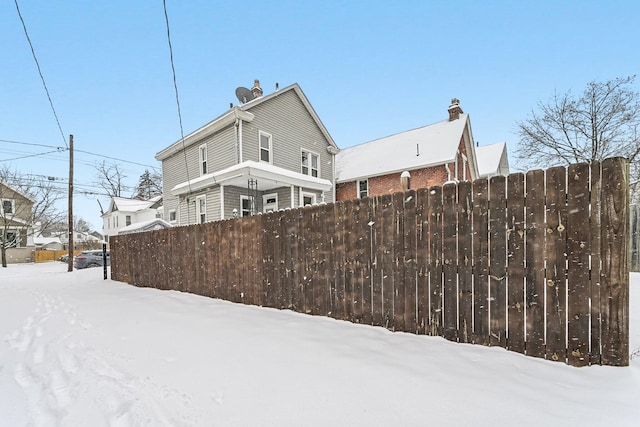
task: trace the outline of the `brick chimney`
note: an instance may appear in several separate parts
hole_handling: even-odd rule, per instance
[[[463,112],[459,104],[459,100],[456,98],[451,99],[451,104],[448,109],[449,115],[449,121],[457,120],[459,117]]]
[[[263,91],[260,86],[260,83],[258,79],[255,79],[253,88],[251,90],[254,99],[261,97],[263,95]]]

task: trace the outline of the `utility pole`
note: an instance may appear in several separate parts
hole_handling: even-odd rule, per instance
[[[73,177],[73,135],[70,134],[69,139],[69,171],[68,204],[68,248],[69,252],[68,263],[68,272],[73,272],[73,255],[74,251],[73,236]]]

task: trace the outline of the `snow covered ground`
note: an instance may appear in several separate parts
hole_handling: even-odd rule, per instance
[[[46,264],[12,265],[0,271],[0,426],[315,426],[546,425],[579,426],[590,425],[633,426],[640,424],[640,356],[633,358],[629,368],[599,367],[578,368],[523,356],[496,348],[451,343],[442,338],[419,336],[285,311],[247,306],[171,291],[143,289],[102,278],[101,268],[67,273],[65,264],[55,262]],[[631,350],[640,350],[640,274],[631,274]]]

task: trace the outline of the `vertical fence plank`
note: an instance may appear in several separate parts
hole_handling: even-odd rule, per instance
[[[489,297],[488,280],[489,267],[488,210],[488,183],[487,179],[478,179],[472,183],[473,193],[473,239],[474,261],[473,267],[474,271],[474,297],[473,301],[474,309],[474,318],[473,341],[475,344],[489,345],[489,307],[488,302]]]
[[[545,272],[546,294],[546,359],[565,362],[566,354],[566,318],[567,314],[566,301],[566,262],[565,258],[566,244],[567,211],[566,206],[566,167],[555,167],[547,170],[546,175],[546,193],[545,197],[546,215],[546,268]]]
[[[602,364],[617,366],[629,366],[629,282],[628,259],[628,247],[629,171],[629,165],[624,158],[613,158],[602,161],[602,188],[603,192],[602,205],[602,247],[601,251],[602,261],[601,291],[602,305]]]
[[[458,230],[458,280],[459,302],[459,316],[458,323],[459,331],[458,336],[459,342],[466,343],[472,343],[473,309],[473,299],[472,266],[473,255],[472,248],[473,237],[472,232],[472,203],[471,182],[467,181],[463,181],[458,184],[457,208]]]
[[[365,268],[364,261],[363,212],[363,206],[367,203],[360,199],[355,200],[352,220],[353,220],[350,230],[352,255],[352,283],[353,321],[357,323],[362,323],[363,314],[364,282]]]
[[[345,274],[346,266],[345,244],[344,240],[345,232],[345,202],[338,202],[334,205],[335,223],[335,232],[333,240],[333,244],[335,261],[334,270],[334,281],[335,285],[334,300],[334,318],[342,320],[346,320],[345,311]]]
[[[410,190],[404,193],[403,240],[404,244],[403,251],[404,257],[403,261],[404,271],[405,297],[405,328],[406,332],[417,333],[417,315],[416,300],[417,296],[416,285],[416,277],[417,273],[416,268],[416,231],[415,227],[416,207],[416,194],[414,190]]]
[[[394,215],[394,208],[392,195],[384,195],[379,198],[382,203],[382,215],[381,244],[383,248],[382,265],[383,326],[390,330],[394,330],[394,313],[393,309],[394,287],[393,281],[394,277],[392,272],[394,268],[393,239]]]
[[[331,241],[335,233],[335,218],[333,205],[324,205],[322,213],[319,219],[322,225],[319,231],[321,234],[323,253],[321,269],[321,273],[322,281],[325,291],[322,314],[326,316],[332,316],[333,305],[332,301],[334,289],[333,276],[333,268],[334,262],[333,255],[334,253]]]
[[[416,227],[417,291],[417,328],[418,333],[422,334],[426,333],[429,315],[429,219],[428,210],[429,190],[425,188],[417,189],[416,216]]]
[[[591,164],[590,187],[590,220],[589,224],[590,232],[589,236],[590,240],[589,246],[590,250],[590,279],[591,301],[591,337],[590,364],[601,364],[601,314],[602,306],[600,277],[601,269],[601,235],[602,231],[601,222],[601,188],[601,166],[599,162],[594,162]]]
[[[358,200],[348,200],[344,202],[344,211],[343,222],[344,228],[343,232],[345,260],[344,281],[344,320],[354,321],[354,287],[355,265],[355,242],[357,237],[353,231],[355,223],[355,210],[360,208]]]
[[[457,188],[456,184],[445,184],[442,190],[443,210],[442,219],[442,239],[443,247],[442,251],[443,291],[443,336],[447,339],[453,341],[458,341],[458,301],[457,278],[457,210],[456,206]]]
[[[499,346],[506,348],[507,328],[507,285],[506,232],[506,181],[504,176],[494,176],[490,180],[489,227],[490,245],[489,290],[490,332],[490,345]]]
[[[526,274],[525,278],[526,286],[526,354],[536,357],[545,357],[544,336],[544,317],[545,313],[544,306],[544,291],[545,228],[544,185],[544,172],[540,170],[533,170],[526,173]]]
[[[508,300],[508,349],[520,353],[525,353],[525,291],[524,285],[525,229],[524,174],[511,174],[507,179],[507,201],[508,233]]]
[[[403,217],[404,219],[404,193],[398,192],[393,194],[392,198],[393,202],[394,212],[393,240],[392,244],[393,248],[393,261],[394,267],[391,273],[393,277],[394,291],[393,297],[394,331],[406,331],[405,306],[405,289],[404,276],[403,272],[404,268],[403,262],[404,230]]]
[[[371,225],[372,263],[372,286],[373,290],[372,295],[372,324],[376,326],[384,326],[383,307],[383,277],[384,273],[383,262],[385,248],[383,244],[383,234],[384,230],[383,217],[383,205],[382,198],[378,197],[371,198],[372,214],[375,219]]]
[[[371,238],[371,198],[366,198],[361,200],[361,222],[360,230],[361,248],[360,259],[362,279],[362,322],[369,325],[373,324],[372,294],[373,296],[371,268],[372,251]]]
[[[568,266],[567,276],[568,300],[568,336],[567,359],[569,364],[575,366],[584,366],[589,364],[589,341],[590,321],[589,296],[589,250],[587,246],[589,242],[589,179],[589,166],[585,164],[569,165],[567,182],[568,196],[567,242]]]
[[[429,322],[428,329],[431,336],[443,336],[442,305],[442,297],[443,293],[442,286],[442,213],[443,209],[442,196],[442,187],[431,187],[429,198],[429,224],[430,242],[429,291],[429,302],[430,306],[429,311]]]
[[[315,251],[314,268],[314,285],[313,289],[314,307],[313,313],[317,315],[326,315],[327,309],[328,282],[327,277],[327,268],[326,259],[327,255],[326,240],[326,223],[327,213],[326,204],[315,209],[312,213],[312,233]]]

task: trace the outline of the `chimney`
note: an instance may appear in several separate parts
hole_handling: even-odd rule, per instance
[[[448,109],[449,115],[449,121],[452,121],[458,119],[459,117],[463,112],[459,104],[459,100],[456,98],[451,99],[451,104]]]
[[[258,79],[255,79],[254,81],[254,85],[251,91],[254,99],[261,97],[263,95],[263,91],[260,86],[260,83]]]

